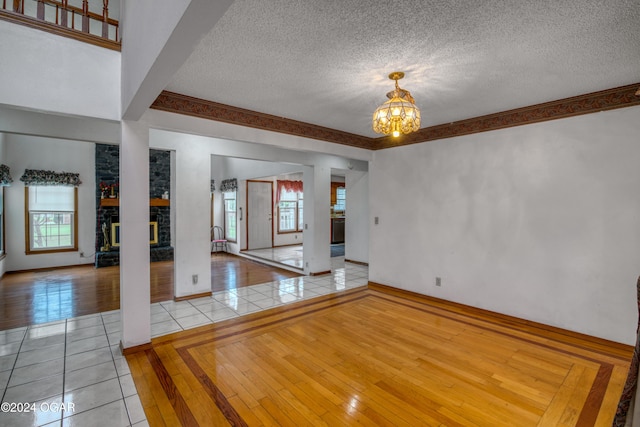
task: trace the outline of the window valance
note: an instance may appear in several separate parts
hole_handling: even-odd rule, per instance
[[[13,181],[13,180],[10,174],[10,168],[6,165],[2,164],[1,166],[0,164],[0,186],[9,186]]]
[[[282,192],[290,192],[303,193],[303,181],[283,180],[277,180],[276,193],[276,201],[279,202],[281,197]]]
[[[54,186],[58,185],[63,186],[72,186],[76,187],[80,185],[79,173],[59,172],[40,170],[32,170],[26,169],[24,174],[20,179],[26,186],[42,186],[49,185]]]
[[[227,179],[223,180],[220,187],[220,191],[223,192],[237,191],[237,187],[238,187],[236,178],[232,178],[234,179]]]
[[[210,191],[212,194],[215,190],[215,180],[211,180],[210,183]]]

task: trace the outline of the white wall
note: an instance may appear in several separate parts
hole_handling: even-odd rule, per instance
[[[0,20],[0,57],[5,59],[0,62],[0,104],[41,111],[114,120],[120,120],[120,53],[79,41]]]
[[[636,280],[640,272],[640,197],[637,192],[640,181],[640,119],[639,106],[375,152],[371,173],[370,225],[379,216],[379,225],[371,225],[370,280],[376,282],[629,344],[634,344],[637,321]],[[442,287],[435,287],[435,276],[442,277]]]
[[[345,185],[346,189],[346,209],[345,240],[345,259],[347,260],[365,263],[369,262],[369,182],[369,173],[361,171],[348,171],[346,175]]]
[[[11,271],[90,263],[94,262],[96,208],[95,191],[95,145],[91,143],[17,135],[5,135],[5,154],[2,161],[11,168],[13,184],[5,189],[6,235],[6,271]],[[78,188],[78,239],[79,251],[48,254],[25,255],[24,184],[19,180],[26,169],[38,169],[79,173],[82,183]],[[84,252],[85,258],[80,258],[79,252]]]

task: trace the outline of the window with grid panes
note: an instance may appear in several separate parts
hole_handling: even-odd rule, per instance
[[[77,188],[66,186],[30,186],[25,188],[26,193],[25,197],[27,217],[26,234],[28,242],[26,242],[27,254],[47,252],[70,251],[77,250]]]
[[[225,236],[226,240],[233,242],[237,242],[237,216],[236,195],[236,191],[232,191],[223,193],[224,207],[224,224]]]
[[[278,233],[286,233],[302,231],[303,227],[303,194],[296,192],[282,192],[278,204]]]

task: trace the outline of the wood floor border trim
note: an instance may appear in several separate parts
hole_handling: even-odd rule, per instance
[[[362,288],[359,293],[363,293],[360,295],[356,295],[352,298],[348,298],[354,295],[353,293],[341,294],[337,297],[334,295],[316,298],[305,304],[297,305],[289,309],[281,307],[246,316],[243,320],[233,319],[222,323],[220,327],[214,329],[235,328],[239,328],[239,330],[233,330],[227,333],[223,333],[214,337],[181,347],[187,349],[238,335],[243,333],[252,332],[259,329],[270,327],[279,323],[314,313],[329,308],[342,305],[360,299],[366,298],[366,288]],[[276,317],[276,319],[257,325],[242,328],[242,325],[249,324],[267,317]],[[193,330],[195,335],[199,335],[204,331],[211,328],[211,325],[207,325]],[[187,338],[184,334],[185,331],[174,333],[173,335],[180,335],[182,339]],[[320,307],[308,309],[315,305],[321,305]],[[291,313],[288,317],[286,313]],[[293,313],[295,311],[299,313]]]
[[[348,298],[329,305],[324,304],[320,307],[270,321],[235,331],[198,342],[184,347],[176,348],[177,353],[202,386],[221,412],[232,426],[249,427],[246,423],[229,402],[226,397],[202,368],[198,365],[189,352],[191,348],[198,347],[216,341],[261,329],[270,327],[279,323],[293,319],[354,301],[355,300],[366,298],[366,293],[352,298]],[[319,298],[309,304],[295,307],[296,311],[306,307],[332,300],[334,298]],[[173,403],[172,397],[173,389],[169,386],[164,391]],[[157,370],[155,374],[159,377],[165,373],[159,374]],[[340,297],[347,297],[352,294],[345,294]],[[248,319],[245,323],[251,322],[255,319]],[[366,288],[362,288],[361,292],[366,292]],[[233,326],[237,326],[237,321],[236,319]],[[161,379],[161,381],[164,390],[164,384]],[[177,413],[179,409],[174,407]],[[272,312],[266,316],[273,315]]]
[[[171,404],[176,414],[180,421],[182,426],[200,426],[187,404],[159,356],[153,348],[144,352],[151,365],[157,378],[158,378],[163,390]]]
[[[634,347],[632,346],[552,326],[508,315],[450,301],[431,296],[418,293],[373,282],[368,282],[369,289],[378,290],[384,293],[407,297],[413,300],[414,298],[423,299],[432,302],[440,308],[448,311],[465,315],[472,318],[482,320],[493,319],[497,322],[504,323],[515,329],[525,332],[530,332],[530,329],[535,329],[542,330],[561,337],[577,339],[593,343],[595,347],[583,347],[585,349],[612,357],[616,357],[621,360],[628,361],[631,357],[633,353]],[[609,351],[605,353],[596,347],[600,347],[616,350],[616,356]],[[550,336],[548,338],[557,341],[561,339]]]
[[[248,425],[233,407],[222,392],[206,373],[197,363],[190,354],[187,348],[181,348],[176,350],[187,366],[196,377],[207,393],[230,424],[237,427],[248,427]]]
[[[173,344],[180,357],[230,423],[236,426],[246,426],[245,422],[221,391],[190,354],[190,349],[232,337],[275,326],[279,324],[368,298],[379,299],[485,330],[580,359],[598,365],[597,375],[591,384],[585,403],[580,410],[578,425],[594,425],[599,414],[613,371],[614,365],[606,360],[596,358],[600,355],[628,362],[628,360],[613,353],[605,353],[591,347],[546,336],[546,328],[537,328],[527,323],[528,329],[520,329],[518,322],[510,322],[511,318],[479,309],[471,310],[460,310],[468,307],[423,295],[375,284],[365,288],[358,288],[352,292],[330,295],[292,305],[289,309],[279,310],[273,309],[258,313],[241,321],[236,319],[218,327],[208,324],[209,330],[216,336],[180,346],[179,341],[193,338],[194,334],[185,335],[184,331],[165,344],[160,342],[156,345]],[[177,414],[186,421],[183,425],[188,425],[188,415],[185,415],[184,400],[181,396],[176,396],[177,390],[166,370],[157,354],[153,349],[145,351],[163,387]],[[591,338],[577,334],[577,338]],[[556,340],[562,346],[554,346]],[[492,328],[487,325],[493,323],[496,327]],[[509,328],[513,328],[513,332],[509,332]],[[205,332],[203,328],[198,334]],[[553,342],[547,344],[546,339]]]
[[[579,421],[576,425],[580,426],[595,425],[596,420],[606,392],[606,389],[613,371],[613,364],[606,361],[597,359],[559,347],[503,331],[497,328],[501,324],[497,323],[492,327],[477,324],[480,322],[489,323],[493,321],[489,319],[481,319],[462,313],[449,311],[457,316],[456,317],[445,315],[425,307],[417,307],[411,304],[400,302],[396,300],[392,300],[381,295],[371,295],[371,297],[386,300],[400,305],[454,321],[466,324],[473,327],[489,331],[496,334],[504,335],[516,340],[526,342],[530,344],[594,363],[599,365],[597,376],[592,383],[586,401],[581,410]],[[600,354],[600,352],[591,348],[577,345],[562,341],[562,345],[578,348],[592,353],[594,352]],[[419,304],[430,307],[429,302],[426,298],[424,302],[412,301]],[[521,331],[528,335],[539,336],[539,335],[531,331]],[[474,320],[472,321],[461,320],[460,317],[467,317]],[[545,336],[545,338],[558,342],[559,340]],[[442,311],[447,309],[435,307]]]
[[[613,365],[609,364],[600,366],[600,367],[581,411],[576,426],[584,426],[595,425],[601,405],[604,399],[608,383],[613,372]]]

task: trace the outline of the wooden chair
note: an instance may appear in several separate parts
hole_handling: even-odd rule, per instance
[[[227,241],[224,235],[224,229],[219,226],[215,226],[210,229],[211,247],[211,252],[218,252],[220,247],[223,252],[227,252]]]

